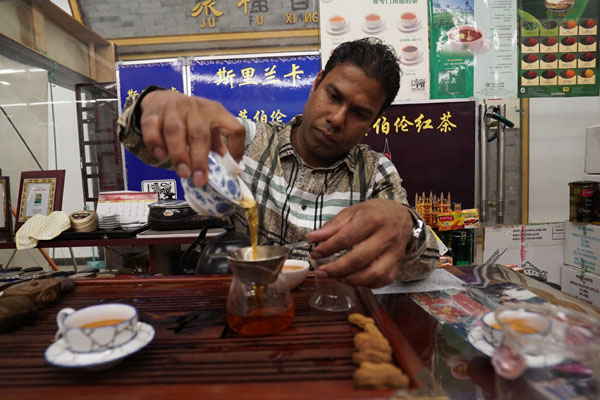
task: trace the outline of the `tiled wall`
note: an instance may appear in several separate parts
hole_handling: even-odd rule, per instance
[[[242,6],[238,7],[238,1],[230,0],[218,0],[214,2],[213,10],[223,13],[212,28],[208,26],[202,27],[202,16],[206,15],[205,10],[198,18],[191,17],[192,10],[197,2],[192,0],[78,0],[85,24],[105,38],[116,38],[208,33],[234,32],[291,29],[318,28],[318,21],[304,22],[304,14],[318,12],[318,0],[273,0],[251,1],[246,4],[246,15]],[[292,24],[285,14],[296,14],[295,23]],[[256,17],[262,15],[263,24],[258,27]],[[214,12],[209,13],[214,17]]]

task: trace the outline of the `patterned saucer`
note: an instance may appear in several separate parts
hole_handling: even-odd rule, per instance
[[[362,27],[362,29],[365,33],[370,34],[377,34],[383,31],[387,28],[385,20],[381,20],[381,23],[375,28],[369,28],[366,24],[366,22],[363,22]]]
[[[494,346],[483,337],[483,327],[479,325],[472,327],[468,334],[468,340],[475,348],[491,358],[495,350]],[[565,358],[557,354],[539,355],[531,355],[527,354],[524,356],[528,367],[537,368],[551,366],[561,363]]]
[[[146,346],[153,340],[155,333],[154,328],[150,325],[139,321],[136,328],[137,332],[133,339],[122,345],[108,350],[88,353],[76,353],[69,350],[63,338],[56,341],[49,346],[45,353],[45,358],[48,363],[60,368],[85,368],[91,370],[100,370],[109,368],[116,364],[126,357],[133,354]]]

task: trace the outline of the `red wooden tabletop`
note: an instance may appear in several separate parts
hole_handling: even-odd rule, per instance
[[[230,330],[225,321],[225,306],[230,280],[230,276],[79,280],[75,291],[63,294],[59,302],[39,312],[34,321],[9,333],[0,334],[0,399],[68,399],[72,398],[99,399],[148,399],[237,398],[285,399],[298,398],[325,399],[369,399],[388,398],[395,393],[391,390],[356,390],[351,379],[356,366],[352,362],[354,328],[346,321],[347,313],[332,313],[315,310],[308,306],[308,300],[313,289],[313,278],[310,274],[308,279],[293,291],[296,314],[292,326],[277,335],[260,337],[244,337]],[[44,360],[44,352],[52,342],[56,329],[55,315],[63,307],[79,308],[105,302],[119,302],[134,305],[139,312],[141,321],[151,324],[156,330],[155,338],[148,346],[107,370],[63,369],[51,366]],[[408,373],[414,385],[418,385],[416,376],[423,373],[423,366],[391,319],[379,305],[369,290],[361,289],[357,291],[361,302],[356,311],[373,316],[392,346],[396,363]]]

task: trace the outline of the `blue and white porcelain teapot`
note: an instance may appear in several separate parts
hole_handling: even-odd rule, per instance
[[[243,167],[241,163],[236,163],[229,153],[222,156],[212,150],[208,157],[209,171],[207,184],[201,187],[195,186],[191,177],[186,179],[182,178],[181,182],[185,192],[186,200],[192,209],[201,215],[223,218],[233,214],[241,207],[240,203],[245,199],[253,199],[253,196],[249,189],[242,180],[240,176]]]

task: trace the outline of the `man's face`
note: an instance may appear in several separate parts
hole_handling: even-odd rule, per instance
[[[369,129],[376,118],[385,100],[385,93],[378,81],[367,76],[360,68],[348,63],[344,63],[334,67],[323,79],[321,71],[316,79],[307,102],[304,107],[302,123],[292,135],[292,144],[303,160],[313,167],[325,167],[331,165],[358,143]]]

